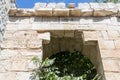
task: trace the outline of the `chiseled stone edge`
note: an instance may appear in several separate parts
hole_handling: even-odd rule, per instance
[[[63,3],[55,4],[57,3],[47,3],[49,4],[41,3],[38,4],[36,3],[34,8],[32,9],[33,8],[29,9],[21,9],[11,8],[9,12],[9,16],[29,16],[27,17],[32,16],[82,16],[87,17],[85,16],[89,17],[88,16],[100,17],[111,16],[115,16],[120,17],[120,3],[115,3],[117,4],[113,3],[79,3],[77,8],[74,4],[69,3],[71,4],[68,4],[68,8],[64,6],[66,5]]]

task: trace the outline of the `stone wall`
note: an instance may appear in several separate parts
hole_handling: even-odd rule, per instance
[[[119,62],[120,56],[120,19],[117,14],[119,13],[119,9],[117,7],[117,12],[114,12],[115,5],[116,6],[120,4],[117,4],[109,3],[103,5],[107,5],[108,8],[104,10],[102,7],[102,15],[101,13],[101,9],[97,8],[96,9],[97,3],[96,4],[90,3],[89,6],[94,5],[95,9],[92,7],[81,8],[83,7],[81,5],[79,10],[79,7],[76,14],[76,8],[72,9],[76,16],[70,15],[71,8],[69,5],[69,8],[62,7],[63,4],[59,4],[60,9],[55,12],[54,11],[54,6],[53,4],[53,8],[49,10],[47,7],[42,8],[45,4],[45,6],[48,4],[42,3],[43,4],[38,3],[37,5],[36,3],[35,9],[12,9],[8,12],[10,17],[8,23],[7,21],[7,26],[6,31],[4,37],[5,38],[3,42],[2,41],[1,49],[2,47],[0,58],[0,79],[7,80],[30,80],[31,69],[35,68],[31,60],[33,56],[38,56],[41,60],[53,54],[61,51],[68,50],[72,51],[74,49],[81,51],[84,55],[88,57],[95,66],[97,70],[98,74],[100,74],[101,78],[100,80],[119,80],[120,78],[120,60]],[[93,16],[94,11],[99,11],[97,16]],[[92,15],[88,15],[90,9],[92,9]],[[82,10],[80,9],[85,10],[85,12],[78,12]],[[89,3],[85,3],[86,6]],[[54,12],[57,15],[53,15]],[[108,12],[110,12],[109,16]],[[104,13],[104,16],[100,16],[103,15]],[[79,4],[82,5],[84,4]],[[91,10],[90,11],[91,14]]]
[[[3,37],[5,31],[8,18],[8,13],[10,8],[16,8],[15,1],[13,0],[0,0],[0,44],[1,44]]]

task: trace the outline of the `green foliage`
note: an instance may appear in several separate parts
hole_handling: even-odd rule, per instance
[[[97,80],[97,77],[99,76],[96,76],[97,72],[95,68],[88,58],[82,55],[80,52],[76,51],[71,52],[67,51],[63,51],[65,52],[61,52],[53,55],[49,58],[47,58],[43,61],[41,62],[38,57],[35,57],[32,59],[34,63],[39,67],[33,70],[34,71],[34,75],[37,80],[89,80],[94,79],[92,80]]]

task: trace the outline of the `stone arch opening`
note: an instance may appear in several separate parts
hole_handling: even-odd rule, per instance
[[[83,33],[82,31],[74,30],[68,30],[64,31],[60,30],[58,31],[50,31],[51,33],[51,39],[49,44],[43,44],[43,59],[46,59],[44,58],[49,57],[54,54],[62,51],[71,51],[76,50],[82,52],[82,54],[90,59],[90,60],[94,65],[96,69],[98,74],[100,74],[101,78],[100,80],[104,80],[104,73],[102,64],[101,57],[99,49],[98,42],[96,41],[89,41],[85,42],[84,39]]]

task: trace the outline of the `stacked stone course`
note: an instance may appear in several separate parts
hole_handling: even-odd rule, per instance
[[[44,3],[36,3],[34,9],[10,9],[9,14],[10,17],[6,27],[7,27],[4,37],[5,38],[1,45],[2,51],[1,49],[0,60],[0,79],[7,80],[30,80],[31,69],[35,68],[35,67],[31,61],[32,57],[37,56],[42,60],[44,58],[48,57],[54,53],[55,53],[66,50],[72,51],[75,49],[81,51],[84,55],[88,57],[95,66],[97,70],[101,77],[101,79],[99,80],[119,80],[120,78],[120,45],[120,27],[119,8],[120,4],[108,3],[79,3],[78,7],[75,7],[73,3],[67,6],[70,8],[66,8],[64,3],[57,3],[59,4],[53,3],[48,4]],[[8,75],[7,77],[5,76]]]
[[[0,45],[3,39],[3,36],[5,31],[8,18],[8,13],[10,8],[15,8],[16,7],[15,2],[14,0],[0,0]]]

